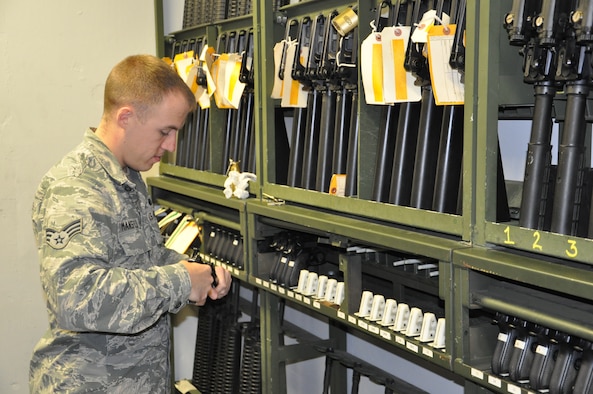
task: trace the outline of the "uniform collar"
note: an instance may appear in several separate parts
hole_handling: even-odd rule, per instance
[[[137,171],[128,168],[123,169],[115,156],[104,143],[95,133],[95,128],[89,128],[85,133],[84,140],[89,149],[93,154],[98,163],[99,163],[110,177],[119,184],[123,185],[126,184],[135,189],[136,185],[135,183],[129,179],[137,177]]]

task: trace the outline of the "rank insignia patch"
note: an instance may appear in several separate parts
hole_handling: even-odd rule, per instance
[[[52,229],[50,228],[46,229],[45,234],[46,241],[48,245],[55,249],[63,249],[68,243],[72,237],[81,232],[82,228],[82,219],[78,219],[65,226],[65,227],[59,230]]]

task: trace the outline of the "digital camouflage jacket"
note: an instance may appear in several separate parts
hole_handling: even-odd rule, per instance
[[[40,277],[47,304],[49,329],[35,347],[30,366],[30,389],[32,393],[82,393],[93,392],[126,393],[171,393],[169,357],[170,325],[168,313],[180,310],[190,295],[190,281],[188,273],[180,262],[184,256],[165,248],[154,213],[154,207],[139,173],[130,169],[123,170],[114,156],[90,128],[85,134],[83,142],[65,157],[44,176],[35,195],[32,215],[33,227],[40,259]]]

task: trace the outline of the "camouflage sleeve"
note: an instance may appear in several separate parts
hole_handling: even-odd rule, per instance
[[[180,254],[175,250],[164,247],[164,241],[162,248],[158,248],[158,256],[157,260],[159,265],[168,265],[178,263],[181,259],[185,260],[190,257],[186,254]]]
[[[58,182],[51,186],[33,216],[41,264],[41,281],[47,296],[48,307],[62,329],[77,331],[97,331],[117,333],[137,333],[153,325],[164,313],[177,311],[184,305],[190,293],[191,286],[188,271],[179,262],[183,256],[164,250],[162,243],[156,242],[150,226],[137,226],[122,232],[122,224],[132,219],[126,217],[131,210],[118,206],[118,200],[113,198],[98,186]],[[166,258],[166,264],[155,259]]]

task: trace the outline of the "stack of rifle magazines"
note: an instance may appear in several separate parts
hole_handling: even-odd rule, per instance
[[[233,284],[230,292],[226,297],[219,300],[210,300],[200,307],[198,313],[198,324],[194,357],[194,368],[192,378],[192,384],[196,386],[202,394],[227,393],[239,393],[242,343],[242,324],[237,321],[241,314],[239,307],[239,288],[237,284]]]
[[[198,25],[202,23],[201,4],[203,0],[185,0],[184,6],[183,23],[182,25],[183,29],[189,28]]]
[[[228,0],[212,0],[203,2],[208,3],[212,13],[210,20],[217,21],[223,20],[227,18],[227,6]]]
[[[261,347],[258,299],[258,293],[254,292],[252,299],[251,321],[239,321],[242,314],[239,306],[240,296],[238,283],[233,283],[229,294],[224,298],[217,300],[208,300],[198,311],[198,323],[194,359],[194,366],[191,383],[203,394],[228,393],[253,394],[261,394]]]
[[[252,0],[185,0],[183,20],[183,29],[189,28],[195,26],[209,23],[213,21],[218,21],[248,15],[252,13]],[[289,0],[276,0],[273,5],[273,11],[277,11],[281,7],[289,4]]]
[[[227,0],[185,0],[184,6],[183,29],[189,28],[200,25],[209,23],[213,21],[217,21],[226,19]]]
[[[273,5],[273,10],[274,12],[278,11],[280,7],[290,4],[288,3],[291,1],[287,0],[276,0]]]
[[[228,10],[227,14],[228,18],[232,18],[250,14],[251,12],[251,0],[228,0]]]

